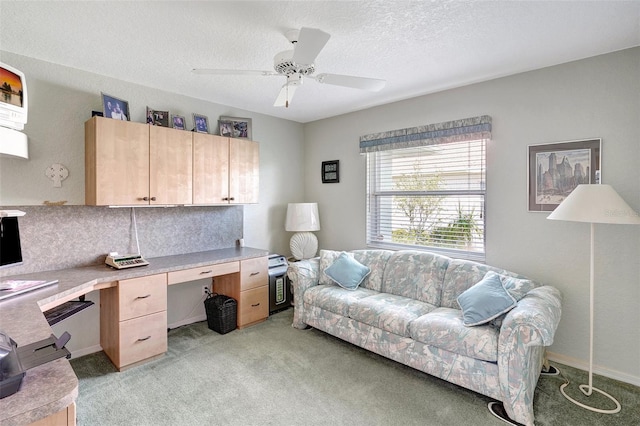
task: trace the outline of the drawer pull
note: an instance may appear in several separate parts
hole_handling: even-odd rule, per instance
[[[142,338],[137,339],[138,343],[139,342],[145,341],[151,338],[150,334],[149,336]]]
[[[253,307],[257,307],[261,304],[259,303],[255,304],[250,305]]]
[[[255,276],[260,274],[260,272],[253,272],[249,275],[251,276]]]
[[[201,275],[205,274],[209,274],[213,272],[212,270],[206,270],[208,271],[204,271],[200,272]]]
[[[138,299],[145,299],[151,296],[151,294],[148,294],[144,296],[140,296],[136,297],[136,301]]]

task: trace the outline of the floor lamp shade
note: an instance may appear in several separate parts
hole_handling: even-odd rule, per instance
[[[589,374],[588,385],[582,384],[578,387],[584,395],[591,396],[594,391],[608,398],[617,406],[612,409],[606,409],[596,408],[578,401],[567,394],[564,389],[570,384],[565,382],[560,388],[561,393],[570,401],[581,407],[598,413],[613,414],[621,411],[621,405],[615,398],[592,385],[593,365],[594,306],[594,224],[598,223],[605,224],[640,224],[640,217],[617,193],[610,185],[598,184],[583,184],[577,186],[559,205],[548,217],[547,219],[590,223],[591,234],[590,243],[590,330],[589,353]]]
[[[311,258],[316,255],[318,247],[317,237],[311,232],[320,230],[320,223],[317,203],[289,203],[288,206],[285,227],[286,231],[297,232],[291,237],[290,244],[290,249],[293,256],[298,260]]]
[[[548,217],[548,219],[592,223],[615,224],[640,224],[640,217],[618,194],[610,185],[600,184],[583,184],[577,186],[569,195]]]

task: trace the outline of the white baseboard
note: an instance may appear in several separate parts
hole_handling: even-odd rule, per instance
[[[77,358],[94,353],[102,351],[102,347],[99,345],[95,345],[89,347],[76,350],[75,350],[71,353],[71,357],[73,358]]]
[[[638,386],[640,386],[640,377],[634,376],[629,374],[595,365],[593,367],[593,373],[616,380]],[[576,368],[587,371],[589,367],[586,361],[564,355],[551,352],[547,352],[547,357],[550,361],[554,361]]]
[[[168,328],[171,329],[177,328],[186,325],[206,320],[206,314],[201,314],[203,315],[198,315],[198,316],[185,319],[179,321],[168,325]]]

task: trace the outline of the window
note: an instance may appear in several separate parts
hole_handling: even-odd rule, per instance
[[[478,124],[468,126],[468,119],[417,128],[428,131],[416,132],[405,128],[407,135],[399,138],[397,131],[377,135],[374,143],[365,148],[367,160],[367,246],[392,249],[423,249],[441,253],[453,257],[484,261],[485,246],[486,142],[490,136],[490,117],[482,116],[474,120],[484,119],[483,131],[478,132]],[[449,129],[441,130],[442,125],[448,125]],[[452,137],[443,137],[443,133],[449,133]],[[361,152],[363,148],[363,137],[361,141]]]

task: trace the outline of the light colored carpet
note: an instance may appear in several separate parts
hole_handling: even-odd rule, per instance
[[[376,355],[314,329],[301,331],[291,327],[293,309],[288,309],[255,326],[221,335],[208,329],[205,321],[169,331],[169,350],[164,358],[118,373],[102,351],[70,361],[80,380],[77,416],[79,426],[118,425],[244,425],[496,425],[506,424],[491,415],[487,409],[488,398]],[[614,415],[592,413],[570,403],[558,392],[563,379],[556,375],[540,378],[534,404],[537,425],[638,425],[640,417],[640,388],[595,376],[594,385],[616,396],[623,406],[622,412]],[[565,376],[580,383],[586,382],[586,372],[558,365]]]

